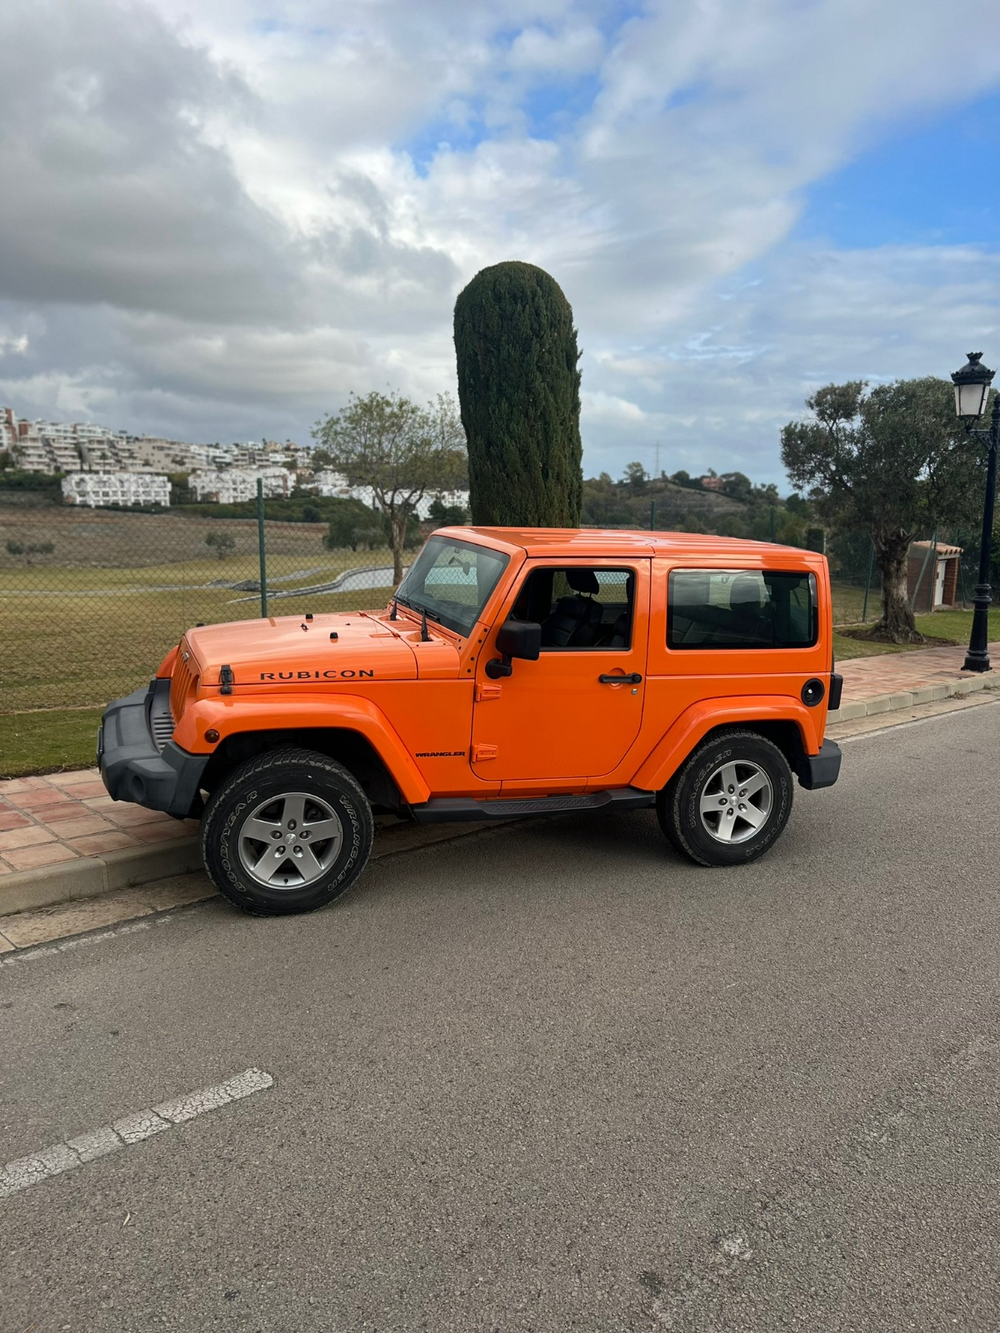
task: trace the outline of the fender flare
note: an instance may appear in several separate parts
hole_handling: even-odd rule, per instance
[[[658,790],[664,787],[690,753],[710,731],[723,726],[770,722],[791,723],[797,728],[804,755],[818,753],[822,739],[822,727],[817,728],[816,710],[808,710],[796,696],[768,696],[729,696],[700,700],[682,713],[652,750],[633,778],[633,785],[644,790]]]
[[[175,731],[174,740],[190,753],[211,754],[225,739],[244,733],[283,730],[303,731],[329,729],[354,732],[364,737],[379,756],[408,804],[426,802],[431,796],[430,789],[402,740],[379,708],[367,698],[338,693],[323,699],[283,690],[281,698],[249,699],[230,696],[200,699],[189,705]],[[219,741],[211,744],[203,739],[208,728],[219,731]]]

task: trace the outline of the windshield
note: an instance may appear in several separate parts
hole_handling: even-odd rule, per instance
[[[464,636],[469,634],[508,563],[509,557],[499,552],[453,538],[435,536],[428,540],[398,589],[396,596],[400,604],[427,615],[444,626]]]

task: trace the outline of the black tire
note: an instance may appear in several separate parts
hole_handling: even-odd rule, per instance
[[[751,731],[731,730],[713,735],[696,748],[657,797],[657,811],[663,833],[674,848],[692,861],[705,866],[741,865],[762,856],[776,841],[790,816],[793,794],[791,769],[783,753],[769,740]]]
[[[280,915],[309,912],[330,903],[348,889],[367,863],[373,840],[373,822],[369,804],[361,786],[349,771],[327,756],[294,748],[283,748],[261,754],[235,769],[210,797],[201,823],[201,849],[206,869],[219,891],[236,906],[255,915]]]

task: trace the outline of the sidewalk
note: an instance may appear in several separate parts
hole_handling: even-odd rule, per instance
[[[0,916],[199,870],[198,821],[181,821],[134,805],[111,801],[95,769],[0,781]],[[966,649],[956,646],[850,660],[837,665],[845,680],[841,709],[829,715],[831,724],[915,706],[1000,685],[1000,671],[978,674],[961,671]],[[990,644],[991,660],[1000,666],[1000,643]]]

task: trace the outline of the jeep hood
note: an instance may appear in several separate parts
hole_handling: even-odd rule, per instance
[[[342,613],[270,618],[200,627],[188,631],[180,645],[180,656],[191,674],[199,676],[202,687],[229,683],[235,687],[330,683],[341,681],[409,680],[417,677],[416,655],[408,640],[419,634],[410,621],[391,626],[369,613]],[[223,667],[229,667],[232,679],[222,680]]]

